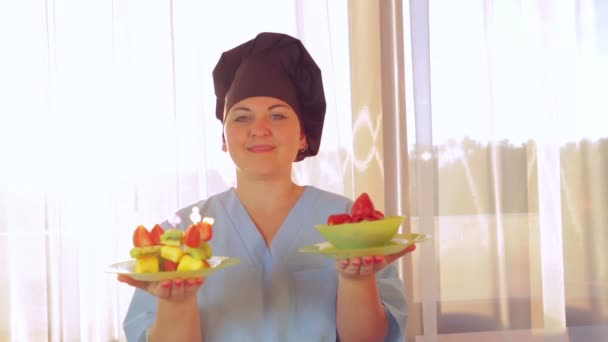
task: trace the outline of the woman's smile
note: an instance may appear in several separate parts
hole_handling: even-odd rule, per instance
[[[265,144],[257,144],[259,145],[254,145],[247,148],[248,151],[254,153],[267,153],[272,151],[276,148],[274,146]]]

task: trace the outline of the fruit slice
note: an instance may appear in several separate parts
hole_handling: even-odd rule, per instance
[[[161,257],[165,259],[169,260],[173,262],[178,263],[184,254],[184,252],[179,248],[181,247],[173,246],[166,245],[161,247]]]
[[[150,234],[146,228],[142,225],[139,225],[135,230],[133,234],[133,245],[137,247],[141,247],[148,246],[152,245]]]
[[[158,224],[156,224],[150,232],[151,241],[153,245],[160,245],[161,243],[161,237],[164,232],[164,229]]]
[[[166,259],[162,259],[161,257],[161,270],[164,272],[169,272],[176,271],[177,269],[178,263]]]
[[[355,200],[351,209],[351,213],[353,217],[370,218],[374,215],[375,209],[373,204],[368,194],[364,192]]]
[[[212,250],[211,246],[207,243],[205,242],[201,242],[201,244],[199,248],[195,248],[187,247],[185,249],[185,253],[190,256],[197,260],[203,260],[211,258],[212,254]]]
[[[142,256],[144,257],[137,258],[135,266],[135,273],[152,273],[159,272],[159,258],[156,256]]]
[[[353,220],[352,219],[350,215],[346,213],[341,213],[343,214],[338,214],[330,215],[328,218],[328,222],[327,220],[328,225],[336,225],[345,223],[349,223]]]
[[[145,256],[158,256],[160,252],[161,248],[161,246],[146,246],[144,247],[135,247],[130,250],[130,256],[133,258],[137,258]]]
[[[192,225],[187,229],[184,239],[184,244],[188,247],[194,248],[198,248],[201,242],[201,237],[199,229],[196,226]]]
[[[384,213],[380,212],[382,211],[376,210],[375,211],[373,215],[373,219],[376,220],[380,220],[384,218],[385,217]]]
[[[194,226],[198,229],[200,233],[200,239],[203,241],[208,241],[212,239],[213,232],[212,227],[212,223],[204,220],[198,223]]]
[[[202,260],[198,260],[194,259],[191,255],[185,254],[181,259],[178,266],[177,271],[193,271],[202,269],[207,268],[207,263]]]
[[[183,235],[184,234],[182,230],[176,229],[171,229],[164,232],[161,237],[161,243],[165,245],[176,246],[178,247],[181,246],[181,242]]]

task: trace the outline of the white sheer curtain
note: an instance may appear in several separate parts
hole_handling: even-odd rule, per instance
[[[403,262],[410,303],[408,341],[536,341],[540,340],[605,341],[608,319],[607,210],[608,149],[605,119],[608,106],[603,94],[608,78],[608,13],[602,0],[529,1],[504,0],[450,1],[258,1],[110,1],[91,3],[51,0],[0,2],[0,259],[0,341],[123,341],[121,325],[132,291],[102,272],[106,265],[126,257],[133,227],[166,219],[176,208],[223,190],[234,182],[230,161],[220,149],[221,129],[215,117],[211,71],[221,52],[261,31],[285,32],[302,38],[323,69],[328,108],[321,155],[298,164],[294,173],[299,181],[348,195],[363,191],[385,195],[386,212],[412,213],[408,229],[434,236]],[[401,145],[406,128],[402,113],[407,112],[407,150]]]
[[[513,0],[439,1],[412,0],[404,2],[397,16],[404,20],[404,69],[408,140],[412,230],[431,234],[434,241],[421,247],[404,270],[412,273],[414,281],[410,294],[412,307],[408,336],[410,341],[606,341],[608,336],[608,254],[605,247],[608,240],[608,184],[605,176],[608,172],[608,105],[604,93],[608,86],[608,8],[604,1],[571,0],[561,1],[519,1]]]
[[[4,268],[0,275],[0,341],[105,341],[124,340],[121,324],[133,291],[102,271],[108,264],[127,258],[133,229],[139,224],[151,225],[170,216],[177,208],[223,190],[234,183],[231,162],[221,150],[221,127],[214,116],[215,103],[211,72],[221,53],[263,31],[283,32],[302,38],[324,72],[328,109],[322,151],[317,159],[300,163],[295,172],[299,181],[342,193],[353,187],[341,175],[349,173],[351,141],[347,11],[345,1],[143,1],[139,0],[84,2],[61,0],[7,1],[0,3],[0,225],[0,259]]]

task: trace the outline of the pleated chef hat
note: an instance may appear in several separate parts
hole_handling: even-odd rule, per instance
[[[274,97],[283,101],[290,105],[298,115],[307,139],[308,149],[298,154],[296,161],[300,161],[306,157],[316,155],[319,149],[325,115],[326,107],[321,71],[303,45],[300,40],[285,34],[264,32],[259,34],[253,39],[223,53],[213,71],[213,75],[216,98],[216,116],[222,123],[224,119],[224,112],[230,110],[234,104],[249,97],[260,96]]]

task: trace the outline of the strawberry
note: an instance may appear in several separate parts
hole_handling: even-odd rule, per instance
[[[166,259],[161,259],[161,267],[162,271],[169,272],[178,270],[177,269],[178,263],[176,263]]]
[[[343,214],[338,214],[330,215],[328,218],[327,224],[330,225],[337,225],[346,223],[350,223],[352,220],[351,216],[347,213],[341,213]]]
[[[358,215],[353,215],[351,221],[353,223],[357,223],[365,220],[369,220],[369,218],[364,216]]]
[[[351,213],[353,217],[371,218],[375,212],[374,206],[368,194],[364,192],[356,199],[351,209]]]
[[[203,221],[196,223],[196,226],[198,229],[200,233],[200,240],[205,241],[207,241],[211,240],[213,233],[212,226],[210,223]]]
[[[136,229],[133,234],[133,243],[135,247],[140,247],[151,246],[152,242],[150,234],[146,228],[142,225],[141,225],[136,228]]]
[[[384,218],[384,214],[380,211],[379,210],[375,210],[375,211],[373,215],[372,214],[373,220],[382,220]]]
[[[161,237],[164,232],[164,229],[158,224],[156,224],[153,228],[150,233],[151,240],[153,245],[161,245]]]
[[[199,229],[194,225],[191,225],[187,230],[184,237],[184,244],[189,247],[195,248],[199,247],[201,240],[201,233]]]

